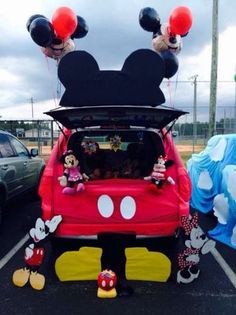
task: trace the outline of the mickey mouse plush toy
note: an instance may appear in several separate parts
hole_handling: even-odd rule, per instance
[[[157,186],[157,188],[162,188],[163,183],[166,181],[167,181],[172,185],[176,184],[175,183],[174,179],[170,176],[168,176],[167,168],[172,165],[174,164],[173,160],[167,160],[167,157],[163,157],[161,154],[160,157],[159,155],[157,161],[154,165],[151,175],[144,178],[145,180],[149,180]]]
[[[68,194],[71,195],[84,190],[85,188],[83,183],[84,179],[85,179],[89,178],[84,173],[83,176],[80,172],[79,160],[73,152],[72,150],[68,150],[63,154],[61,158],[61,162],[63,163],[65,169],[64,170],[63,176],[59,177],[58,179],[60,183],[61,186],[64,187],[63,192],[64,194]]]

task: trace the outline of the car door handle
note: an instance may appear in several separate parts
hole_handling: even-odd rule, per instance
[[[0,168],[2,168],[2,170],[7,170],[8,169],[8,165],[4,165]]]
[[[27,162],[24,162],[23,165],[26,166],[27,166]]]

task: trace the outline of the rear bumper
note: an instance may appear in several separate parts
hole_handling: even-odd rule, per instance
[[[146,237],[144,236],[151,237],[153,236],[158,237],[164,237],[174,235],[176,231],[180,226],[179,222],[157,223],[141,223],[131,224],[133,223],[127,224],[71,224],[73,223],[68,224],[63,222],[59,225],[55,235],[56,237],[67,238],[83,238],[81,237],[89,238],[93,238],[97,235],[107,233],[112,233],[129,234],[134,235],[137,237]]]

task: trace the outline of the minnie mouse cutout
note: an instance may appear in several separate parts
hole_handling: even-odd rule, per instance
[[[60,183],[61,186],[64,187],[63,192],[64,194],[68,194],[71,195],[84,190],[85,188],[83,183],[84,179],[88,180],[88,177],[84,173],[83,176],[80,172],[79,160],[73,152],[72,150],[69,150],[65,152],[61,158],[61,161],[64,165],[64,171],[63,176],[59,177],[58,179]]]
[[[170,183],[172,185],[176,184],[175,183],[174,179],[170,176],[168,175],[167,168],[172,165],[174,164],[173,160],[167,160],[167,157],[162,157],[164,156],[160,155],[157,160],[157,161],[154,165],[153,170],[150,176],[144,177],[145,180],[149,180],[157,186],[157,188],[162,188],[163,183],[166,181]]]
[[[178,256],[178,264],[180,268],[177,274],[177,282],[180,283],[186,283],[184,284],[190,283],[197,278],[198,278],[200,271],[197,265],[200,261],[199,254],[206,254],[210,252],[215,246],[215,241],[208,239],[206,235],[203,231],[198,224],[198,213],[196,213],[190,219],[185,216],[181,218],[182,223],[185,233],[185,235],[189,236],[189,239],[185,241],[186,248]]]
[[[43,241],[51,234],[56,230],[59,224],[62,220],[61,214],[52,218],[52,219],[45,222],[39,217],[36,221],[35,227],[30,230],[29,234],[33,241],[33,243],[30,243],[25,249],[25,254],[24,258],[26,266],[23,268],[16,270],[13,274],[12,280],[14,284],[19,287],[23,287],[29,282],[32,288],[36,290],[42,290],[45,285],[45,279],[44,275],[40,274],[38,271],[44,260],[45,252],[43,245]]]

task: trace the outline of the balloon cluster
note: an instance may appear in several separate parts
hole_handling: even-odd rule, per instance
[[[160,54],[163,59],[165,63],[165,77],[169,79],[171,77],[177,72],[179,64],[176,56],[182,48],[182,37],[185,37],[188,33],[192,25],[192,14],[189,8],[182,6],[176,8],[171,12],[168,23],[161,24],[159,15],[155,9],[148,7],[143,8],[140,12],[139,17],[139,22],[141,27],[145,30],[153,33],[152,44],[155,51]]]
[[[26,25],[27,29],[31,36],[34,42],[41,47],[42,52],[48,57],[58,60],[62,58],[66,54],[71,51],[75,50],[74,38],[81,38],[87,35],[88,31],[88,27],[85,20],[81,16],[77,16],[70,8],[66,7],[60,7],[53,14],[51,22],[44,16],[40,14],[36,14],[31,16],[28,20]]]

